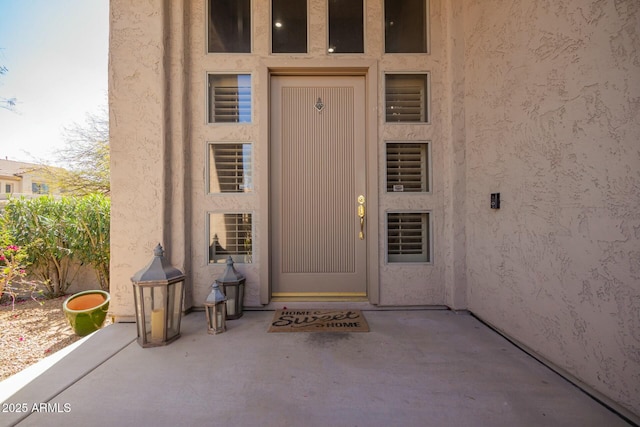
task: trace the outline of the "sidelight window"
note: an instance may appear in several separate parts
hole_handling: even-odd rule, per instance
[[[247,123],[251,122],[251,76],[248,74],[209,74],[208,79],[208,123]]]
[[[252,167],[252,145],[249,143],[210,143],[208,146],[208,185],[209,193],[240,193],[249,192],[253,190]]]
[[[239,263],[252,263],[252,246],[253,239],[252,228],[252,213],[209,213],[209,263],[224,263],[228,256],[231,256],[234,262]]]
[[[429,171],[430,167],[429,143],[423,142],[404,142],[400,143],[392,142],[386,143],[386,162],[387,192],[430,192],[430,186]]]
[[[401,122],[420,122],[425,123],[429,121],[428,114],[428,104],[429,74],[387,74],[385,77],[385,99],[386,123]]]
[[[424,263],[431,262],[430,225],[430,212],[389,212],[387,215],[387,254],[389,263]]]

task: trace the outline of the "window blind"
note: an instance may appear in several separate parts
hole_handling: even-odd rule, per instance
[[[428,184],[427,151],[427,143],[387,143],[386,148],[386,156],[387,192],[424,192],[429,191]]]
[[[386,122],[428,122],[428,117],[427,104],[428,74],[387,74],[385,78],[385,104]]]
[[[248,213],[225,213],[223,214],[212,214],[210,254],[210,262],[220,262],[225,260],[227,256],[252,255],[252,215]],[[234,256],[234,261],[239,261]]]
[[[210,192],[234,193],[250,191],[251,158],[250,153],[250,144],[211,144],[210,171]]]
[[[409,86],[405,87],[388,87],[386,95],[387,102],[386,107],[386,122],[418,122],[425,121],[422,107],[423,103],[423,92],[421,88],[416,86]]]
[[[429,214],[424,212],[413,212],[409,213],[387,213],[388,240],[388,258],[389,262],[430,262],[429,243],[429,235],[428,220]]]
[[[251,109],[251,103],[250,88],[246,87],[230,86],[211,86],[212,100],[212,104],[210,114],[210,122],[215,123],[231,123],[248,122],[247,117],[250,117]]]

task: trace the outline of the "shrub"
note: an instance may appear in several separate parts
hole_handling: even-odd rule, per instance
[[[27,260],[32,266],[31,271],[41,282],[45,289],[47,296],[54,297],[64,295],[70,284],[73,277],[71,273],[72,265],[72,251],[68,241],[70,216],[70,200],[64,198],[57,200],[52,197],[40,197],[33,199],[11,199],[7,205],[2,219],[3,225],[13,244],[24,248],[27,254]]]
[[[102,290],[109,291],[110,236],[110,199],[101,194],[92,194],[78,198],[72,199],[72,213],[67,231],[69,244],[73,252],[74,257],[84,264],[91,265],[96,273],[98,281]]]
[[[91,266],[96,273],[101,289],[109,291],[110,236],[110,199],[102,194],[91,194],[86,196],[66,198],[42,197],[34,199],[11,199],[5,208],[5,212],[0,219],[0,242],[22,247],[25,253],[24,262],[31,264],[30,273],[42,282],[47,296],[53,297],[63,295],[70,285],[78,270],[74,261]]]
[[[30,293],[31,297],[35,299],[34,296],[36,292],[37,284],[26,279],[27,255],[20,247],[13,245],[6,245],[2,241],[0,248],[0,298],[5,294],[9,295],[14,303],[18,294]]]

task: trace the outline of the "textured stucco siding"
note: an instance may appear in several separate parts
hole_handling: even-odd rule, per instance
[[[445,298],[445,269],[448,262],[446,245],[444,241],[445,225],[443,202],[445,198],[445,184],[448,174],[444,155],[447,145],[448,118],[445,100],[448,94],[448,90],[444,72],[445,68],[443,57],[446,53],[443,36],[444,19],[442,1],[429,1],[429,54],[421,55],[412,54],[408,55],[388,54],[379,56],[381,72],[378,95],[379,99],[378,118],[380,136],[378,144],[379,222],[377,229],[380,238],[378,251],[380,270],[380,304],[405,306],[420,305],[449,305]],[[386,214],[395,211],[429,211],[432,222],[432,259],[430,264],[412,263],[388,263],[387,254]],[[429,72],[430,82],[430,124],[385,124],[385,112],[384,73],[402,73],[411,72]],[[432,179],[430,193],[395,193],[386,191],[386,146],[385,141],[429,141],[431,148],[430,174]],[[368,1],[366,5],[379,4],[375,11],[367,10],[371,21],[366,30],[368,36],[374,34],[379,43],[374,51],[384,52],[383,2]]]
[[[327,16],[326,1],[309,1],[309,53],[301,55],[270,54],[270,1],[252,1],[252,54],[206,54],[206,1],[196,0],[188,3],[191,38],[189,45],[189,99],[193,110],[189,119],[192,135],[189,142],[191,156],[190,171],[192,274],[195,307],[201,304],[209,292],[212,281],[222,273],[224,265],[207,263],[206,212],[248,212],[252,214],[254,233],[252,263],[235,265],[247,279],[245,305],[258,307],[264,299],[264,272],[269,269],[268,203],[263,203],[269,196],[268,181],[259,177],[269,177],[268,127],[269,120],[269,72],[283,69],[303,71],[311,67],[318,69],[336,67],[367,67],[372,63],[378,65],[365,77],[375,82],[376,93],[366,93],[380,104],[372,117],[378,132],[367,137],[367,150],[376,152],[378,164],[369,165],[368,178],[373,184],[380,202],[378,206],[368,205],[369,210],[377,209],[379,222],[369,225],[369,233],[377,233],[379,249],[372,257],[378,257],[379,302],[383,305],[429,305],[444,304],[444,271],[446,263],[443,241],[444,215],[442,206],[444,173],[442,128],[447,126],[443,114],[441,101],[447,92],[442,71],[441,5],[439,1],[430,1],[431,17],[430,35],[432,48],[430,55],[384,55],[382,0],[367,0],[365,50],[363,54],[328,55],[326,51],[327,29],[326,24]],[[433,212],[434,264],[390,264],[386,262],[386,213],[390,210],[427,210]],[[403,196],[387,194],[384,181],[385,141],[412,141],[430,141],[432,145],[433,191],[429,194],[407,194]],[[431,79],[431,123],[399,126],[384,124],[384,72],[429,72]],[[253,143],[254,190],[245,194],[207,194],[204,177],[206,173],[206,143],[224,141]],[[209,125],[205,123],[207,99],[206,86],[207,73],[250,73],[252,86],[252,123],[240,125]]]
[[[165,117],[163,20],[161,1],[135,2],[112,0],[110,6],[109,90],[112,198],[111,249],[111,288],[112,300],[110,309],[115,316],[133,316],[133,300],[131,276],[151,259],[155,245],[163,241],[165,210],[165,194],[163,162],[164,154],[164,121]]]
[[[252,54],[206,54],[207,1],[145,1],[117,0],[111,3],[110,89],[113,193],[112,286],[114,293],[111,310],[115,316],[128,317],[134,314],[130,276],[146,264],[156,243],[162,242],[172,263],[187,273],[187,291],[185,308],[201,306],[214,279],[222,273],[224,265],[207,263],[207,221],[208,212],[247,212],[253,215],[252,263],[235,265],[247,278],[245,305],[260,306],[268,297],[265,282],[269,280],[268,188],[269,164],[268,136],[269,72],[275,69],[334,68],[369,69],[366,77],[370,84],[367,98],[377,100],[379,106],[370,117],[375,131],[368,134],[367,149],[378,162],[369,163],[368,179],[379,201],[378,206],[368,206],[370,212],[377,208],[377,222],[370,224],[368,232],[377,235],[378,251],[371,254],[370,260],[377,258],[369,276],[375,276],[376,296],[382,305],[446,305],[445,288],[454,289],[451,279],[446,285],[444,275],[450,253],[444,236],[446,225],[444,205],[446,183],[449,178],[445,158],[449,121],[445,100],[449,91],[445,71],[443,31],[446,22],[441,1],[429,1],[431,54],[384,54],[383,0],[367,0],[365,54],[328,55],[326,51],[327,25],[326,2],[314,0],[309,3],[309,53],[304,55],[270,55],[270,1],[252,0]],[[391,210],[426,210],[432,213],[433,259],[432,264],[391,264],[386,261],[386,212]],[[429,194],[388,195],[384,181],[385,141],[413,141],[431,142],[432,190]],[[384,124],[384,80],[386,72],[429,72],[431,85],[431,124],[391,125]],[[208,142],[249,142],[253,144],[254,191],[246,194],[208,194],[206,187],[206,147]],[[252,123],[240,125],[211,125],[206,123],[207,73],[250,73],[252,88]]]
[[[247,54],[207,54],[207,1],[195,0],[184,4],[189,9],[189,22],[191,37],[188,49],[190,61],[185,69],[189,75],[189,85],[186,89],[192,110],[188,120],[192,134],[186,146],[191,153],[189,168],[190,196],[192,201],[189,221],[192,225],[190,236],[193,292],[195,306],[201,306],[209,293],[214,280],[224,272],[225,264],[208,264],[208,253],[209,237],[207,233],[207,213],[251,213],[254,233],[252,239],[252,263],[242,264],[236,263],[235,268],[246,277],[245,306],[260,306],[259,283],[259,272],[269,259],[258,250],[266,236],[254,231],[261,229],[261,219],[258,194],[269,192],[265,183],[255,178],[266,165],[256,154],[260,141],[259,134],[260,118],[255,107],[260,104],[260,85],[266,83],[261,81],[257,71],[259,64],[259,56]],[[251,143],[254,183],[253,191],[249,193],[208,194],[206,178],[208,153],[206,145],[210,142],[236,142]],[[226,124],[215,125],[207,124],[207,73],[240,74],[251,74],[252,96],[252,122],[247,124]],[[253,52],[267,50],[268,28],[256,22],[256,16],[269,16],[268,4],[253,1],[252,32]]]
[[[632,412],[640,414],[640,5],[639,1],[468,1],[464,1],[467,245],[467,272],[469,309],[580,380]],[[489,194],[500,191],[503,205],[498,211],[489,209]]]

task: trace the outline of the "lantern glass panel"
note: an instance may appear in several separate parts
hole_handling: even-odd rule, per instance
[[[181,310],[182,310],[180,297],[182,294],[183,281],[171,284],[168,287],[168,301],[167,306],[169,310],[167,322],[168,336],[169,338],[178,334],[180,330]]]
[[[148,328],[147,330],[149,341],[154,342],[160,342],[164,340],[166,335],[166,325],[165,320],[166,316],[165,312],[166,308],[167,288],[154,286],[150,288],[148,293],[151,297],[147,300],[145,297],[145,313],[150,313],[146,317],[145,322]],[[150,309],[147,311],[147,304]]]
[[[205,304],[205,308],[206,318],[208,331],[210,334],[215,327],[214,318],[213,320],[214,311],[213,306],[208,304]]]
[[[227,298],[226,307],[227,315],[227,319],[236,319],[241,317],[243,313],[243,307],[242,307],[244,296],[244,283],[238,282],[239,283],[225,284],[221,284],[222,290]]]
[[[181,310],[181,297],[183,289],[183,281],[165,285],[135,286],[134,290],[136,309],[139,314],[137,323],[138,333],[142,345],[153,344],[164,344],[171,341],[179,336],[180,332]]]
[[[208,334],[217,334],[225,331],[226,327],[226,306],[224,300],[216,304],[210,303],[205,304],[206,315],[208,326]]]
[[[222,284],[222,290],[227,298],[226,306],[227,317],[235,316],[237,312],[236,307],[238,300],[238,295],[239,287],[237,284],[233,285],[227,284]]]
[[[216,316],[216,321],[217,329],[221,332],[223,332],[226,328],[226,322],[225,324],[226,316],[226,306],[224,302],[223,302],[216,304],[216,308],[215,312]]]
[[[144,337],[146,340],[146,317],[143,303],[144,299],[142,295],[143,289],[138,286],[134,286],[134,295],[136,311],[136,323],[137,327],[138,337]]]

